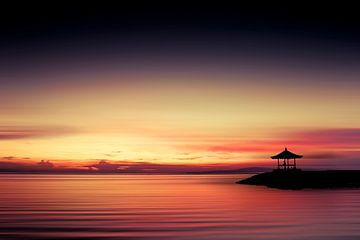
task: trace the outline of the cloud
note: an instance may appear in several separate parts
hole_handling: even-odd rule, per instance
[[[117,161],[101,160],[95,164],[85,165],[84,167],[88,168],[90,172],[96,171],[100,173],[180,173],[198,171],[229,169],[229,168],[238,167],[237,165],[223,164],[194,165],[188,164],[158,164],[144,161],[140,162],[126,161]]]
[[[241,142],[243,143],[219,145],[211,146],[207,147],[208,152],[209,151],[216,152],[265,152],[269,151],[271,147],[267,144],[263,144],[266,142],[256,142],[258,143],[250,142]]]
[[[109,157],[115,157],[117,155],[113,154],[104,154],[104,156]]]
[[[118,172],[121,166],[121,164],[117,164],[111,163],[105,160],[100,160],[99,162],[95,164],[85,166],[92,170],[93,169],[95,169],[100,172]]]
[[[179,155],[190,155],[192,153],[190,152],[183,152],[179,153]]]
[[[0,161],[0,172],[29,173],[85,173],[89,171],[84,171],[84,169],[78,168],[74,168],[73,165],[66,164],[66,163],[62,166],[57,166],[54,164],[49,160],[33,161],[35,160],[25,160],[24,162],[24,158],[15,158],[15,157],[10,161]]]
[[[181,157],[175,159],[177,160],[195,160],[203,158],[200,156],[196,156],[194,157]]]
[[[37,163],[37,166],[41,168],[54,168],[54,164],[49,161],[50,160],[44,161],[46,160],[41,160],[41,161]]]
[[[243,140],[235,142],[221,142],[215,145],[209,144],[196,144],[188,146],[184,146],[184,148],[192,150],[208,151],[212,152],[233,153],[239,152],[240,153],[269,153],[280,149],[284,147],[297,148],[304,150],[308,149],[321,148],[331,149],[332,148],[347,150],[360,149],[360,129],[356,128],[347,129],[343,128],[338,128],[336,129],[324,129],[300,131],[296,132],[291,132],[285,135],[284,134],[269,138],[250,140]]]
[[[6,156],[1,158],[4,160],[12,160],[16,157],[12,156]]]
[[[0,171],[3,170],[11,170],[17,172],[35,171],[52,169],[56,166],[49,161],[42,160],[39,162],[24,162],[17,158],[12,158],[12,161],[0,161]]]
[[[42,126],[44,127],[38,126],[0,126],[0,140],[6,140],[21,139],[32,138],[49,137],[62,135],[73,134],[78,132],[79,131],[73,128],[62,126]]]
[[[307,141],[312,144],[343,145],[355,145],[360,146],[360,129],[356,128],[341,128],[337,129],[324,129],[309,131],[299,132],[292,137],[300,139],[304,141]]]
[[[344,158],[344,156],[340,154],[325,152],[318,152],[314,153],[308,154],[307,153],[306,158],[313,159],[335,159]]]

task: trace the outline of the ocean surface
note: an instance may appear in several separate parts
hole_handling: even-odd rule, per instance
[[[180,239],[199,240],[212,239],[216,240],[239,239],[249,240],[256,239],[278,240],[287,239],[303,239],[310,240],[325,239],[330,240],[337,239],[341,240],[360,239],[360,189],[324,190],[303,190],[299,191],[270,189],[265,187],[240,185],[233,182],[251,175],[44,175],[0,174],[0,239],[66,239]]]

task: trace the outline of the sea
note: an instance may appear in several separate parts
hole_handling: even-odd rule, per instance
[[[130,240],[161,240],[165,239],[174,240],[253,240],[278,240],[287,239],[296,240],[300,239],[313,240],[360,240],[360,189],[290,190],[279,190],[265,187],[235,184],[238,180],[251,176],[247,174],[225,175],[110,175],[56,175],[34,174],[0,174],[0,239],[13,239],[30,240],[37,239],[78,240],[82,239],[103,240],[123,239]]]

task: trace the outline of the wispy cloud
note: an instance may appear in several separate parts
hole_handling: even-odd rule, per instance
[[[83,166],[90,169],[90,170],[102,173],[180,173],[197,171],[216,170],[234,169],[242,166],[241,165],[231,164],[224,164],[220,163],[214,164],[159,164],[150,162],[142,161],[137,162],[131,161],[118,161],[100,160],[99,162]],[[243,167],[249,167],[244,165],[243,165]]]
[[[179,157],[175,159],[177,160],[195,160],[203,158],[200,156],[195,156],[193,157]]]
[[[304,144],[327,145],[338,145],[345,146],[343,145],[356,146],[360,146],[360,128],[341,128],[337,129],[324,129],[309,131],[300,132],[296,134],[292,137],[303,141]]]
[[[233,142],[226,142],[214,144],[206,144],[190,145],[186,147],[189,149],[196,149],[214,152],[254,152],[252,153],[270,152],[276,149],[288,146],[292,146],[298,148],[307,148],[309,149],[318,147],[327,148],[334,147],[341,148],[344,150],[351,148],[360,148],[360,129],[355,128],[349,129],[344,129],[327,129],[311,130],[296,132],[292,132],[285,135],[284,134],[275,136],[273,138],[269,138],[250,140],[244,140]]]
[[[80,130],[69,127],[63,126],[42,126],[44,127],[38,126],[0,126],[0,140],[7,140],[20,139],[33,138],[50,137],[62,135],[74,134],[80,132],[78,131]]]

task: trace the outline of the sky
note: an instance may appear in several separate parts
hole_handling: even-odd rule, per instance
[[[350,8],[335,7],[331,10],[291,7],[247,7],[211,5],[206,6],[166,5],[135,5],[103,6],[91,5],[37,6],[33,4],[28,6],[10,6],[0,20],[0,171],[88,171],[156,173],[174,173],[192,171],[232,169],[257,166],[273,167],[275,163],[270,157],[286,148],[303,156],[298,165],[304,168],[339,169],[360,169],[360,80],[360,32],[358,14]]]

